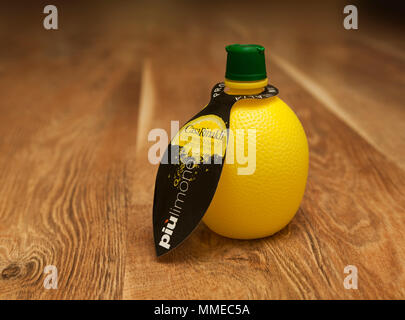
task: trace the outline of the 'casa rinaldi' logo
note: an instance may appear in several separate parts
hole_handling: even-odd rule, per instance
[[[219,130],[213,130],[209,128],[196,128],[191,125],[189,125],[185,127],[185,132],[198,135],[200,137],[211,138],[222,141],[227,133],[227,131],[218,129]]]

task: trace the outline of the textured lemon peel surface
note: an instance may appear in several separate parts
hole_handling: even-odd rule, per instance
[[[236,129],[256,129],[256,171],[251,175],[238,175],[238,163],[229,164],[226,160],[225,162],[218,187],[210,206],[203,219],[207,226],[215,232],[229,238],[248,239],[265,237],[271,235],[280,230],[291,221],[298,209],[304,193],[308,172],[308,145],[304,130],[299,120],[293,111],[278,96],[266,99],[260,100],[251,99],[238,101],[232,108],[230,118],[230,128],[234,133]],[[235,148],[246,148],[242,151],[246,152],[248,135],[244,134],[244,144],[235,139]]]

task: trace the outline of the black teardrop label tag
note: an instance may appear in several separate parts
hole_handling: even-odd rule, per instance
[[[239,99],[260,99],[272,97],[278,94],[278,90],[274,87],[269,85],[265,87],[264,91],[258,95],[240,96],[229,95],[224,92],[225,87],[224,83],[218,83],[212,90],[209,104],[185,124],[171,141],[162,158],[157,174],[155,188],[153,210],[153,223],[154,239],[157,256],[160,256],[172,250],[182,243],[193,231],[197,227],[208,208],[215,193],[221,174],[224,162],[229,134],[229,124],[231,108]]]

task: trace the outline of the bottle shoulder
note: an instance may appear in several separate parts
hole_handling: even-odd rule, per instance
[[[232,110],[235,110],[249,108],[245,111],[247,111],[251,110],[252,112],[259,109],[263,109],[269,108],[275,105],[284,105],[288,107],[283,100],[276,96],[272,97],[263,99],[246,99],[240,100],[233,105]]]

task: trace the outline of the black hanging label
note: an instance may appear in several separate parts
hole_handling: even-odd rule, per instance
[[[219,181],[225,158],[227,143],[231,108],[239,99],[262,99],[272,97],[278,94],[278,89],[270,85],[266,86],[263,92],[257,95],[241,96],[229,95],[224,92],[225,83],[218,83],[212,90],[209,104],[184,125],[172,140],[162,158],[156,177],[153,210],[153,223],[154,239],[157,256],[160,256],[174,249],[188,237],[200,222],[209,206],[214,195]]]

